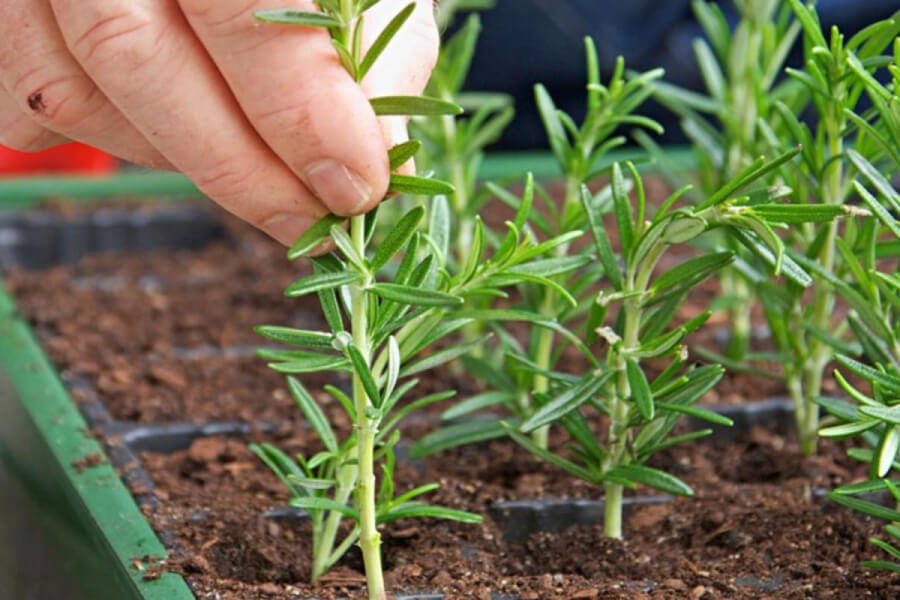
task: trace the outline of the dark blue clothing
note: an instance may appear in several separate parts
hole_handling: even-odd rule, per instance
[[[583,110],[585,78],[582,39],[587,35],[594,37],[603,70],[608,73],[618,55],[624,55],[629,69],[646,70],[660,66],[666,69],[668,80],[693,88],[701,87],[691,41],[703,33],[694,19],[689,0],[497,0],[495,9],[482,13],[483,32],[468,88],[475,90],[505,91],[516,96],[518,117],[502,141],[505,148],[544,147],[545,141],[532,99],[532,85],[539,80],[548,87],[562,109],[578,114]],[[900,0],[819,0],[817,7],[824,28],[836,23],[847,36],[900,9]],[[722,7],[733,23],[735,10],[729,1],[722,1]],[[654,116],[666,120],[666,115],[660,110],[650,108]],[[666,124],[668,133],[677,131],[677,126],[669,120]]]

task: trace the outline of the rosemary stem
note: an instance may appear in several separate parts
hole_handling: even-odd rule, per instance
[[[314,550],[312,573],[312,581],[315,582],[330,569],[337,535],[343,515],[336,511],[330,511],[323,530]],[[357,467],[351,464],[340,467],[337,479],[338,486],[333,499],[340,504],[347,504],[357,480]]]
[[[469,201],[466,183],[465,169],[458,152],[458,131],[455,117],[451,115],[441,116],[441,123],[443,131],[446,151],[444,159],[449,170],[448,176],[455,188],[452,200],[456,215],[460,216],[459,223],[459,229],[456,241],[457,245],[456,258],[459,264],[465,264],[471,247],[472,233],[471,220],[461,217],[466,214]],[[454,100],[450,94],[445,94],[444,99],[448,101]]]
[[[641,325],[643,317],[642,302],[654,270],[667,247],[665,243],[657,243],[649,249],[644,260],[628,269],[625,285],[625,290],[629,296],[623,303],[624,319],[624,328],[621,344],[612,347],[612,361],[616,370],[616,384],[612,393],[608,439],[610,448],[603,470],[607,472],[628,462],[627,449],[630,404],[632,399],[632,392],[627,373],[627,353],[639,347]],[[605,483],[604,533],[607,537],[622,538],[623,487],[621,484]]]
[[[377,530],[376,519],[376,484],[374,472],[374,448],[378,423],[368,415],[371,403],[358,373],[354,372],[352,385],[356,417],[358,464],[358,475],[356,487],[356,502],[359,512],[360,537],[358,542],[362,552],[367,581],[369,600],[386,600],[386,595],[380,553],[380,535]],[[371,282],[371,274],[365,272],[362,284],[350,285],[351,309],[351,328],[354,343],[368,365],[371,361],[368,328],[368,303],[366,289]],[[357,216],[350,219],[351,237],[355,249],[361,256],[365,256],[365,216]]]
[[[817,433],[819,422],[819,412],[814,400],[821,395],[823,374],[832,353],[828,345],[816,337],[810,339],[808,356],[804,362],[803,391],[803,400],[804,408],[799,433],[801,449],[805,455],[815,454],[817,446]],[[812,318],[814,326],[821,331],[831,331],[831,316],[834,306],[834,296],[827,286],[815,286]],[[838,233],[838,225],[835,220],[826,225],[826,236],[818,257],[819,264],[831,274],[835,270],[836,244]],[[824,187],[822,200],[827,204],[840,204],[842,195],[843,173],[840,161],[835,160],[831,166]],[[829,150],[831,158],[839,156],[844,151],[839,127],[830,127],[829,132]]]
[[[608,471],[627,462],[626,450],[629,404],[631,389],[627,374],[625,352],[635,348],[639,342],[641,318],[640,298],[631,297],[623,302],[624,328],[622,342],[618,350],[614,350],[614,362],[617,373],[616,384],[612,399],[608,438],[611,447],[604,471]],[[605,483],[604,533],[607,537],[622,538],[622,516],[623,488],[622,484]],[[636,285],[634,272],[630,273],[626,285],[627,291],[644,290],[652,270],[662,251],[662,245],[648,252],[648,266],[638,275]]]
[[[542,328],[539,333],[538,341],[535,350],[535,362],[537,366],[548,371],[552,366],[552,355],[554,332],[547,328]],[[567,214],[577,206],[580,184],[577,178],[571,176],[566,179],[566,191],[562,213],[564,219]],[[546,287],[540,309],[540,315],[554,319],[558,318],[554,291]],[[534,376],[532,390],[534,394],[546,394],[549,390],[549,380],[542,373]],[[540,447],[546,449],[548,445],[549,426],[544,426],[535,430],[532,434],[533,441]],[[568,243],[555,248],[555,256],[565,256],[568,252]],[[533,405],[527,408],[533,411]],[[560,223],[560,231],[564,223]]]
[[[544,327],[540,332],[535,355],[535,362],[540,368],[549,370],[551,366],[553,335],[553,331]],[[554,308],[554,295],[552,290],[546,289],[541,308],[541,315],[555,317]],[[549,425],[536,429],[532,434],[533,441],[540,447],[546,449],[548,445]],[[533,380],[533,394],[546,394],[549,390],[549,382],[546,376],[537,373]],[[533,410],[533,406],[529,406],[529,410]]]
[[[607,471],[624,464],[627,437],[628,401],[631,395],[631,391],[626,369],[626,360],[621,351],[615,356],[615,367],[617,371],[617,379],[612,401],[609,430],[610,453],[606,467]],[[605,491],[604,522],[604,536],[622,539],[622,517],[623,485],[614,483],[608,483],[604,485]],[[631,348],[636,345],[640,320],[640,312],[636,302],[629,300],[624,303],[625,319],[625,334],[623,338],[623,349]]]

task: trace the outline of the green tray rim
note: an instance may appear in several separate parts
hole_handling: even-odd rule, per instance
[[[50,197],[65,202],[87,202],[102,198],[116,197],[121,200],[141,200],[149,197],[163,201],[180,201],[203,196],[194,184],[181,174],[163,171],[137,171],[104,176],[39,176],[0,178],[0,209],[13,210],[27,208]],[[518,152],[487,153],[479,171],[479,180],[510,180],[532,172],[539,180],[560,176],[559,165],[551,153],[544,151],[516,151]],[[693,150],[684,146],[666,147],[666,163],[677,168],[688,167],[695,164]],[[638,149],[625,149],[611,152],[604,156],[602,163],[607,166],[613,162],[646,159],[646,153]],[[652,161],[638,165],[647,170],[656,170],[660,166]]]
[[[30,326],[18,313],[13,297],[0,280],[0,363],[17,393],[16,400],[35,426],[64,476],[66,496],[82,525],[93,534],[99,534],[105,542],[101,558],[113,571],[106,575],[126,584],[128,589],[121,590],[121,598],[140,598],[146,600],[194,600],[195,596],[180,575],[168,571],[156,580],[145,580],[142,572],[133,566],[134,558],[148,555],[162,559],[167,556],[165,549],[119,475],[111,464],[100,442],[90,435],[87,424],[40,345]],[[97,452],[106,458],[103,464],[80,471],[73,466],[73,461]]]

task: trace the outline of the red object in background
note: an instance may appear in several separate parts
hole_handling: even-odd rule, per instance
[[[0,176],[31,175],[44,173],[65,174],[89,174],[98,175],[107,174],[115,170],[117,166],[117,160],[112,156],[92,147],[78,143],[69,143],[42,151],[33,153],[25,153],[0,146]]]

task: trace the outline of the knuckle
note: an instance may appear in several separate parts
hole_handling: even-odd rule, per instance
[[[211,167],[194,178],[194,182],[201,191],[212,198],[217,202],[224,205],[233,205],[240,199],[249,195],[254,177],[254,170],[245,166],[239,161],[232,161]]]
[[[72,44],[71,49],[83,64],[100,64],[115,61],[117,68],[122,69],[138,68],[158,55],[160,49],[162,36],[158,31],[154,33],[155,28],[153,19],[136,11],[127,11],[110,15],[98,20]]]
[[[218,0],[180,0],[181,9],[189,19],[199,21],[215,35],[228,35],[247,30],[255,26],[254,20],[250,16],[253,10],[260,4],[259,0],[244,0],[240,2],[223,3]]]
[[[98,90],[92,85],[86,86],[87,82],[77,75],[66,75],[42,81],[23,89],[30,90],[24,94],[25,107],[32,119],[44,126],[55,131],[67,131],[91,114],[91,102]]]

